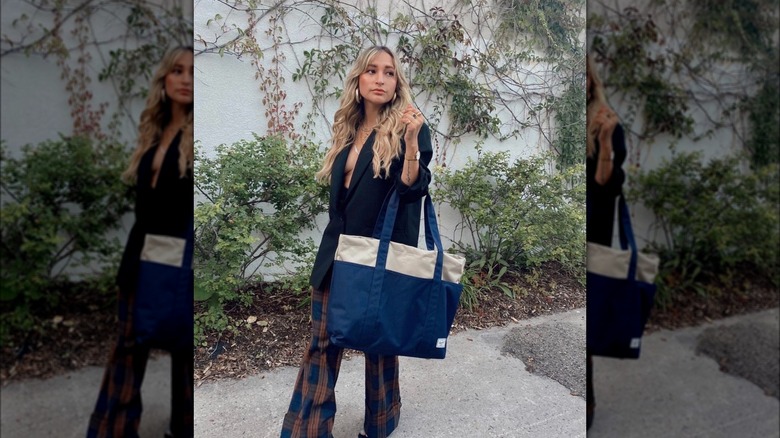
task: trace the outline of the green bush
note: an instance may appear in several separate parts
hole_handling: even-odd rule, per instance
[[[548,261],[557,261],[584,282],[585,243],[584,171],[583,164],[575,164],[563,171],[553,173],[554,162],[547,157],[537,157],[510,162],[508,152],[489,153],[478,148],[477,160],[470,159],[462,169],[454,171],[444,168],[436,172],[435,195],[438,202],[448,204],[459,212],[462,220],[458,228],[461,236],[455,236],[453,249],[467,256],[467,274],[464,278],[464,304],[475,303],[475,295],[483,289],[497,287],[509,295],[514,295],[513,289],[500,280],[508,271],[516,272],[537,267]]]
[[[673,294],[691,290],[703,295],[720,293],[721,287],[708,285],[729,283],[738,276],[769,279],[777,285],[780,279],[777,263],[780,240],[778,227],[779,211],[778,166],[773,164],[746,173],[740,170],[741,157],[725,157],[703,164],[700,153],[679,154],[656,169],[638,175],[635,186],[628,195],[641,202],[655,214],[655,228],[661,232],[664,242],[651,242],[646,249],[661,256],[657,300],[660,305],[668,304]]]
[[[316,248],[313,240],[300,237],[301,231],[313,229],[316,215],[327,210],[327,188],[316,183],[314,177],[321,163],[322,156],[316,145],[297,141],[289,142],[279,137],[260,137],[255,135],[253,140],[241,140],[231,145],[218,145],[213,156],[206,156],[200,149],[196,148],[196,188],[195,231],[196,243],[194,257],[196,300],[206,302],[206,310],[196,314],[196,338],[206,330],[224,330],[230,325],[224,313],[224,306],[229,303],[247,304],[252,299],[245,287],[252,276],[254,281],[263,281],[260,270],[270,268],[282,269],[291,265],[296,266],[298,271],[310,270]]]
[[[34,326],[33,310],[49,309],[65,298],[60,291],[68,289],[54,286],[71,280],[78,273],[110,289],[111,281],[101,277],[113,277],[121,252],[121,242],[116,238],[110,238],[106,235],[117,228],[123,215],[132,209],[130,192],[119,178],[127,162],[128,153],[122,144],[94,143],[90,139],[61,137],[57,140],[44,141],[36,146],[23,146],[21,157],[11,157],[3,143],[1,148],[0,183],[2,190],[0,265],[0,299],[5,337],[12,330],[28,330]]]

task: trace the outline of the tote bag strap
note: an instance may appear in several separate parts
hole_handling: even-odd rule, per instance
[[[365,337],[369,331],[366,326],[377,319],[385,275],[389,247],[389,243],[391,238],[397,213],[399,201],[395,186],[387,195],[380,210],[375,226],[373,237],[380,240],[376,260],[373,272],[371,288],[367,305],[367,312],[360,330],[358,337],[362,343],[366,341]]]
[[[372,237],[376,239],[380,239],[382,234],[383,227],[386,221],[389,219],[392,224],[396,223],[395,222],[395,217],[397,213],[394,213],[392,218],[388,218],[386,217],[388,205],[392,197],[396,192],[396,188],[397,187],[393,186],[386,196],[379,211],[372,236]]]
[[[379,239],[379,246],[372,281],[371,292],[369,296],[367,321],[375,321],[379,311],[379,304],[383,288],[390,243],[400,201],[397,191],[393,189],[383,205],[375,227],[374,237]],[[435,321],[435,312],[443,300],[442,276],[443,266],[443,252],[432,202],[429,196],[425,198],[425,225],[426,243],[429,250],[437,248],[437,256],[431,292],[428,305],[428,316],[425,322],[426,330],[430,330]],[[365,323],[361,330],[361,339],[365,336],[367,332]]]
[[[373,237],[380,240],[377,258],[376,267],[384,269],[386,262],[393,230],[395,223],[400,202],[400,198],[396,190],[393,188],[384,201],[374,229]],[[437,251],[437,259],[436,268],[434,274],[434,279],[440,281],[442,272],[443,258],[443,249],[436,219],[434,207],[430,196],[425,196],[424,207],[424,220],[426,247],[429,251],[435,248]]]
[[[613,220],[617,219],[617,224],[620,247],[623,251],[629,249],[629,241],[628,234],[632,234],[632,230],[626,202],[623,194],[621,193],[616,198],[613,204],[614,212],[612,216]]]
[[[625,250],[630,249],[631,255],[628,277],[629,281],[634,281],[636,278],[637,263],[638,257],[636,244],[632,228],[630,215],[624,195],[621,193],[618,198],[619,235],[620,237],[621,249]]]
[[[440,252],[443,251],[436,217],[434,207],[430,196],[426,196],[424,208],[425,220],[425,226],[426,248],[433,251],[434,247]]]
[[[443,261],[443,251],[433,205],[430,195],[426,195],[424,209],[425,221],[426,248],[430,251],[435,247],[437,255],[432,287],[428,305],[429,315],[426,319],[425,333],[429,333],[433,331],[436,320],[436,314],[443,311],[441,307],[446,308],[446,294],[445,289],[442,283]],[[419,351],[424,351],[427,346],[421,342],[418,346]]]
[[[433,250],[435,247],[438,251],[442,251],[441,241],[433,205],[429,195],[425,197],[424,207],[424,211],[426,246],[427,250]],[[387,194],[379,212],[372,236],[376,239],[381,239],[384,226],[388,221],[394,225],[397,214],[397,206],[395,212],[391,212],[391,216],[387,214],[387,209],[392,197],[398,196],[395,187]]]

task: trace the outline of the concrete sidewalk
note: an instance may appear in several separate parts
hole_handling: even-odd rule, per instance
[[[76,371],[44,380],[32,379],[12,383],[0,389],[0,437],[5,438],[82,438],[86,436],[89,419],[96,402],[104,371],[103,367],[86,367]],[[170,417],[171,395],[170,356],[163,355],[149,361],[142,387],[143,412],[139,433],[141,437],[162,438],[167,428]]]
[[[553,379],[528,372],[524,363],[517,358],[500,353],[502,349],[522,350],[537,357],[537,362],[542,362],[560,339],[551,338],[546,340],[548,348],[531,350],[509,345],[529,338],[520,333],[516,336],[506,336],[512,332],[523,331],[527,334],[551,325],[577,334],[583,344],[585,327],[584,308],[560,314],[536,318],[506,327],[460,333],[449,338],[447,358],[443,360],[428,360],[401,358],[400,369],[401,400],[403,404],[400,423],[391,438],[449,437],[585,437],[585,397],[576,394]],[[224,381],[205,384],[195,390],[195,429],[197,437],[278,437],[297,374],[297,368],[288,367],[237,381]],[[362,357],[343,361],[336,390],[338,408],[333,434],[337,438],[355,438],[361,429],[364,410],[364,362]],[[584,347],[570,352],[570,362],[584,364]],[[538,369],[573,369],[548,363]],[[584,366],[577,373],[583,381]]]
[[[764,390],[778,392],[778,331],[780,327],[780,314],[776,308],[767,311],[725,319],[695,327],[671,331],[663,330],[644,336],[641,359],[637,360],[624,360],[594,357],[594,383],[596,406],[594,422],[587,436],[595,438],[646,438],[655,437],[760,438],[780,437],[780,405],[777,398],[767,395]],[[705,354],[697,354],[697,347],[704,345],[716,346],[717,360]],[[733,369],[742,370],[740,376],[720,371],[719,361]],[[753,382],[764,384],[763,389]]]
[[[638,361],[595,358],[596,418],[588,437],[629,437],[780,437],[779,402],[765,392],[777,386],[779,311],[775,309],[680,330],[655,332],[644,337],[642,357]],[[585,403],[580,394],[583,358],[576,339],[584,339],[584,309],[532,319],[501,328],[459,333],[450,339],[447,360],[401,359],[401,390],[403,406],[400,425],[391,438],[446,437],[585,437]],[[0,434],[3,438],[28,437],[83,437],[103,373],[102,367],[90,367],[50,379],[14,382],[0,390]],[[287,367],[237,381],[210,382],[195,389],[195,428],[197,437],[277,437],[298,369]],[[170,359],[165,356],[150,361],[142,390],[144,409],[140,434],[145,438],[161,437],[168,423],[170,404]],[[344,360],[337,388],[338,407],[334,432],[335,438],[354,438],[361,427],[363,412],[363,358]],[[719,345],[718,351],[726,355],[717,360],[696,352],[698,345]],[[742,372],[737,376],[719,370],[719,360]]]
[[[392,437],[584,437],[584,398],[552,379],[538,374],[547,372],[559,381],[572,382],[582,378],[584,372],[575,365],[584,364],[584,349],[560,355],[559,348],[568,348],[579,339],[584,340],[584,308],[561,314],[536,318],[506,327],[479,331],[466,331],[450,338],[446,361],[401,358],[401,386],[403,407],[400,425]],[[0,391],[0,434],[3,438],[56,437],[83,437],[96,399],[103,372],[103,367],[88,367],[46,380],[33,379],[11,383]],[[290,397],[298,368],[287,367],[237,381],[222,381],[205,384],[195,389],[195,425],[197,437],[277,437]],[[140,431],[141,437],[162,437],[170,416],[170,358],[163,356],[149,361],[142,389],[144,408]],[[334,433],[336,437],[354,437],[361,428],[363,412],[363,358],[343,361],[337,392],[339,406]],[[536,360],[536,374],[529,373],[522,361],[511,356],[511,352],[534,356]],[[558,333],[545,340],[535,335],[538,329]],[[510,351],[510,355],[501,354],[502,349]]]

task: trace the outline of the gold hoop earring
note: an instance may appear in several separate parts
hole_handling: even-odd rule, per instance
[[[164,104],[166,100],[166,92],[164,86],[161,91],[161,100]]]
[[[361,102],[359,90],[359,88],[356,88],[355,93],[355,99],[356,103],[360,104]]]

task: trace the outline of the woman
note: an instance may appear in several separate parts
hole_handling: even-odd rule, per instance
[[[607,104],[603,85],[598,76],[591,56],[589,54],[586,78],[587,117],[586,200],[586,237],[587,241],[611,247],[615,214],[615,203],[617,196],[621,194],[624,175],[621,167],[626,155],[623,130],[614,111]],[[595,401],[592,383],[592,357],[586,345],[586,412],[587,428],[591,426],[594,413]]]
[[[119,337],[110,357],[96,406],[89,425],[87,437],[137,437],[142,407],[140,390],[150,349],[134,341],[132,312],[138,276],[141,252],[146,234],[182,236],[191,224],[193,213],[193,112],[193,47],[179,47],[166,54],[154,76],[144,110],[141,115],[138,145],[123,176],[126,181],[134,184],[136,193],[135,222],[130,233],[118,273]],[[172,413],[167,437],[193,437],[193,414],[192,393],[193,375],[192,348],[172,352]]]
[[[334,390],[343,350],[330,344],[326,328],[326,316],[330,279],[334,256],[340,234],[371,236],[384,199],[391,190],[398,190],[401,201],[392,237],[393,241],[416,246],[419,229],[421,200],[427,193],[431,173],[427,167],[432,157],[430,135],[421,113],[411,105],[410,87],[402,72],[395,54],[386,47],[372,47],[361,53],[348,75],[333,126],[332,145],[325,157],[323,167],[316,175],[319,181],[330,183],[329,223],[325,230],[311,276],[312,294],[312,341],[303,359],[290,405],[283,424],[281,437],[330,437],[336,408]],[[401,404],[399,390],[397,357],[366,354],[366,392],[364,426],[358,436],[376,438],[389,436],[398,424]]]

